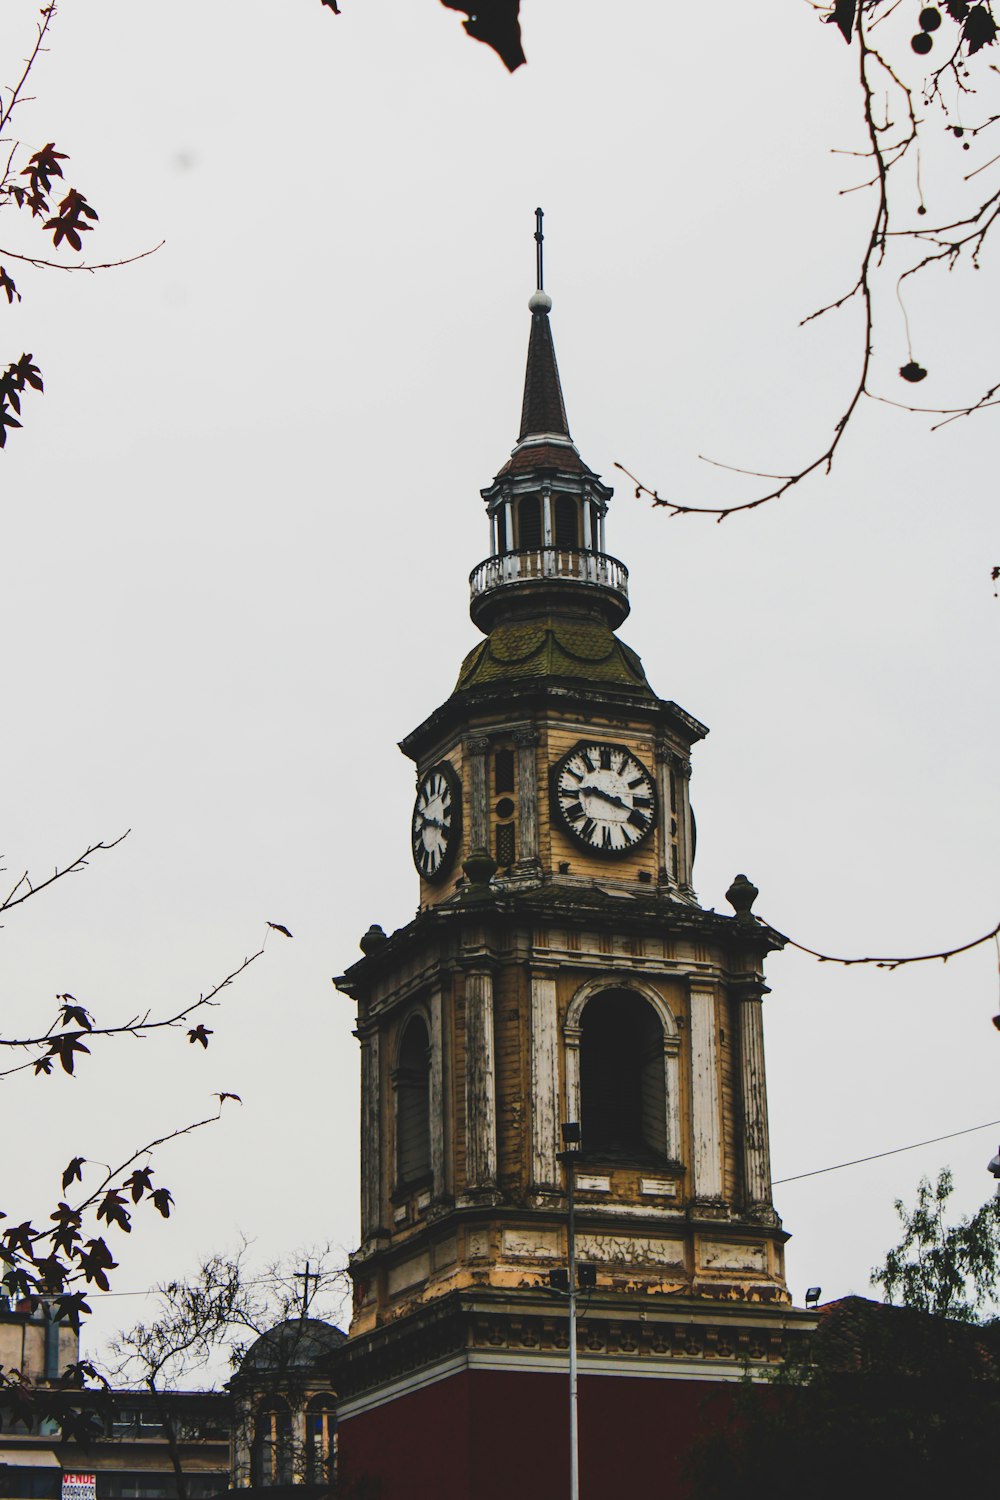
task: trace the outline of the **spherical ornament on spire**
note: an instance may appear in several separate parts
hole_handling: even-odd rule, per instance
[[[534,314],[536,312],[549,313],[552,307],[552,299],[543,289],[536,289],[529,300],[528,306],[530,311]]]

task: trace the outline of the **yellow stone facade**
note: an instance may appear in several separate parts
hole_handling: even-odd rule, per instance
[[[389,937],[374,927],[362,942],[364,957],[335,982],[356,1002],[362,1059],[362,1241],[352,1262],[355,1296],[351,1338],[369,1337],[442,1298],[472,1290],[552,1314],[551,1273],[567,1262],[567,1188],[561,1126],[582,1124],[581,1150],[575,1159],[578,1257],[594,1269],[590,1317],[643,1319],[651,1308],[691,1318],[707,1306],[787,1309],[782,1230],[771,1201],[762,1033],[763,959],[782,939],[751,916],[752,886],[739,876],[732,889],[734,916],[702,910],[693,889],[694,829],[688,793],[693,749],[706,727],[651,689],[639,659],[615,634],[628,612],[627,569],[602,551],[610,490],[582,462],[566,426],[545,305],[534,305],[522,429],[511,459],[483,494],[490,518],[491,556],[472,573],[472,615],[486,638],[463,662],[455,693],[400,744],[421,781],[446,762],[461,790],[461,817],[414,812],[413,843],[440,838],[440,867],[420,882],[415,919]],[[553,768],[581,742],[629,753],[656,787],[654,826],[632,849],[612,855],[570,833],[552,788]],[[625,814],[628,796],[582,788]]]

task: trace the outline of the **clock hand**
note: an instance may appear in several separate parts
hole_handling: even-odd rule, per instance
[[[615,806],[627,810],[631,810],[628,803],[615,794],[611,794],[598,786],[584,786],[579,789],[580,793],[594,795]]]
[[[430,826],[436,828],[442,832],[447,831],[447,826],[442,821],[429,817],[421,812],[419,815],[424,826]]]

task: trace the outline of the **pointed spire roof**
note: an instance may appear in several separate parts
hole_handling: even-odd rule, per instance
[[[531,297],[529,305],[532,315],[526,369],[521,421],[518,443],[531,436],[552,435],[570,439],[567,419],[548,314],[552,305],[550,297],[539,288]]]

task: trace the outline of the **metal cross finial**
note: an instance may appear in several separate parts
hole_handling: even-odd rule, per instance
[[[544,215],[541,207],[537,207],[535,211],[536,219],[536,229],[534,235],[536,246],[536,258],[537,290],[543,290],[543,243],[544,237],[542,223]]]
[[[310,1261],[305,1262],[305,1271],[294,1273],[294,1279],[300,1279],[304,1281],[301,1316],[304,1320],[307,1314],[311,1297],[310,1290],[310,1281],[312,1281],[314,1292],[318,1284],[319,1276],[311,1273]]]

